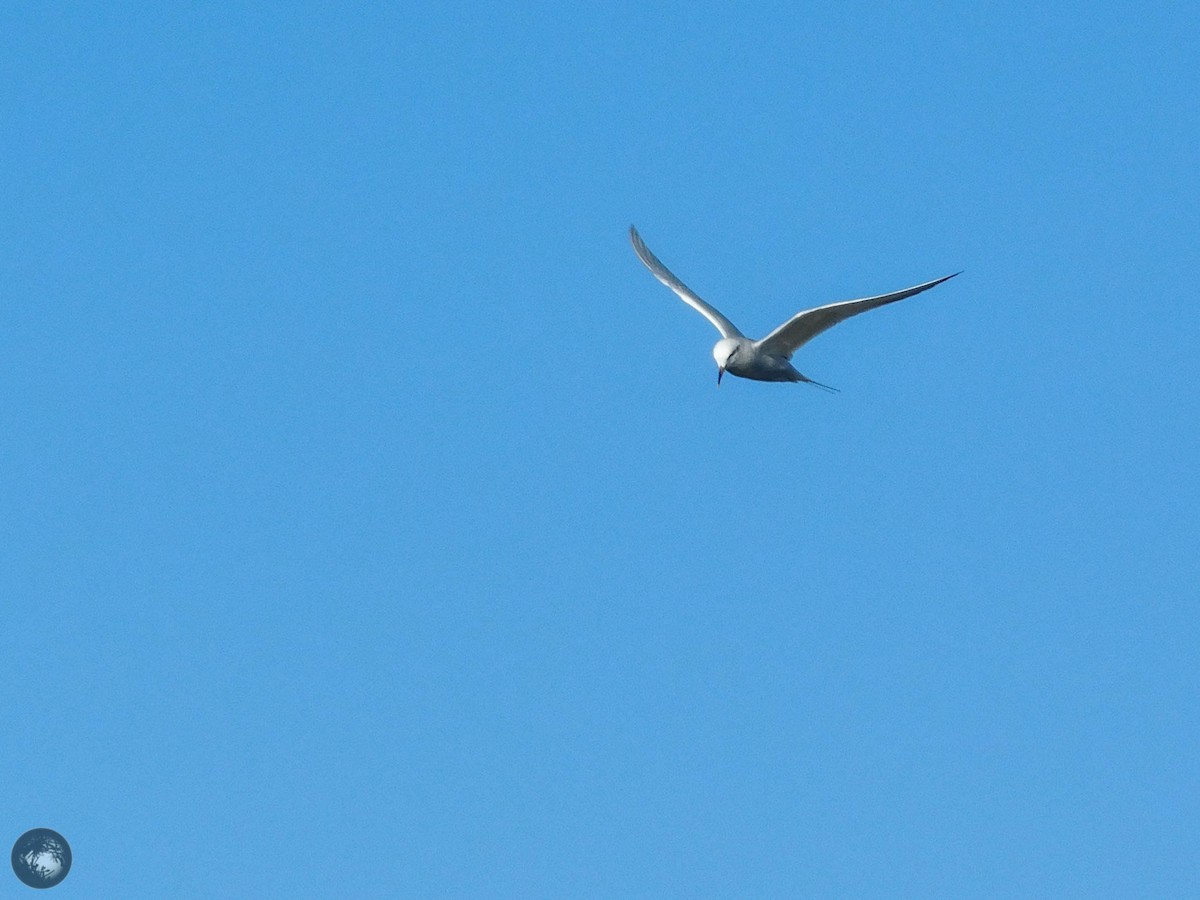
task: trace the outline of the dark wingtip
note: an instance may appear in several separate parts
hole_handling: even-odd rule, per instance
[[[939,278],[927,283],[922,288],[923,290],[937,286],[963,273],[964,269],[959,271]]]

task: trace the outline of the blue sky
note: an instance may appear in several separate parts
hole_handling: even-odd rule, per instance
[[[3,830],[10,842],[36,825],[60,830],[75,852],[62,897],[654,897],[1190,895],[1199,881],[1198,514],[1195,272],[1200,269],[1196,13],[1185,3],[1034,9],[1018,4],[515,4],[194,6],[11,4],[0,15],[0,118],[5,238],[0,244],[0,523]],[[838,326],[799,352],[798,369],[842,392],[714,378],[712,327],[653,280],[628,248],[631,221],[666,264],[752,335],[809,305],[897,289],[964,268],[967,273],[934,291]]]

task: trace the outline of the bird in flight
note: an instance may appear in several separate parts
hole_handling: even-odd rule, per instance
[[[722,335],[711,351],[718,367],[718,386],[725,372],[744,378],[763,381],[804,382],[829,391],[837,390],[807,377],[794,368],[790,361],[794,352],[817,335],[852,316],[916,295],[956,276],[960,272],[892,293],[859,299],[837,302],[799,312],[762,339],[753,340],[746,337],[719,311],[701,298],[667,269],[645,244],[635,227],[630,226],[630,235],[633,247],[640,260],[658,280],[710,321]]]

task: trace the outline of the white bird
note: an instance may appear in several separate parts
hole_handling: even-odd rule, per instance
[[[923,292],[961,273],[956,273],[893,293],[833,303],[800,312],[760,340],[748,339],[721,313],[690,289],[664,266],[645,244],[634,226],[630,226],[630,235],[633,247],[639,258],[656,278],[711,322],[722,335],[711,351],[718,367],[718,386],[725,371],[740,377],[762,381],[805,382],[829,391],[837,390],[807,377],[795,369],[790,361],[794,352],[818,334],[855,315]]]

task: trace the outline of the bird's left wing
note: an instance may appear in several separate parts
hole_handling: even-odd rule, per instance
[[[936,286],[961,273],[959,272],[893,293],[858,299],[838,302],[800,312],[757,343],[758,348],[769,354],[789,358],[797,349],[822,332],[847,319],[866,311],[913,296]]]

